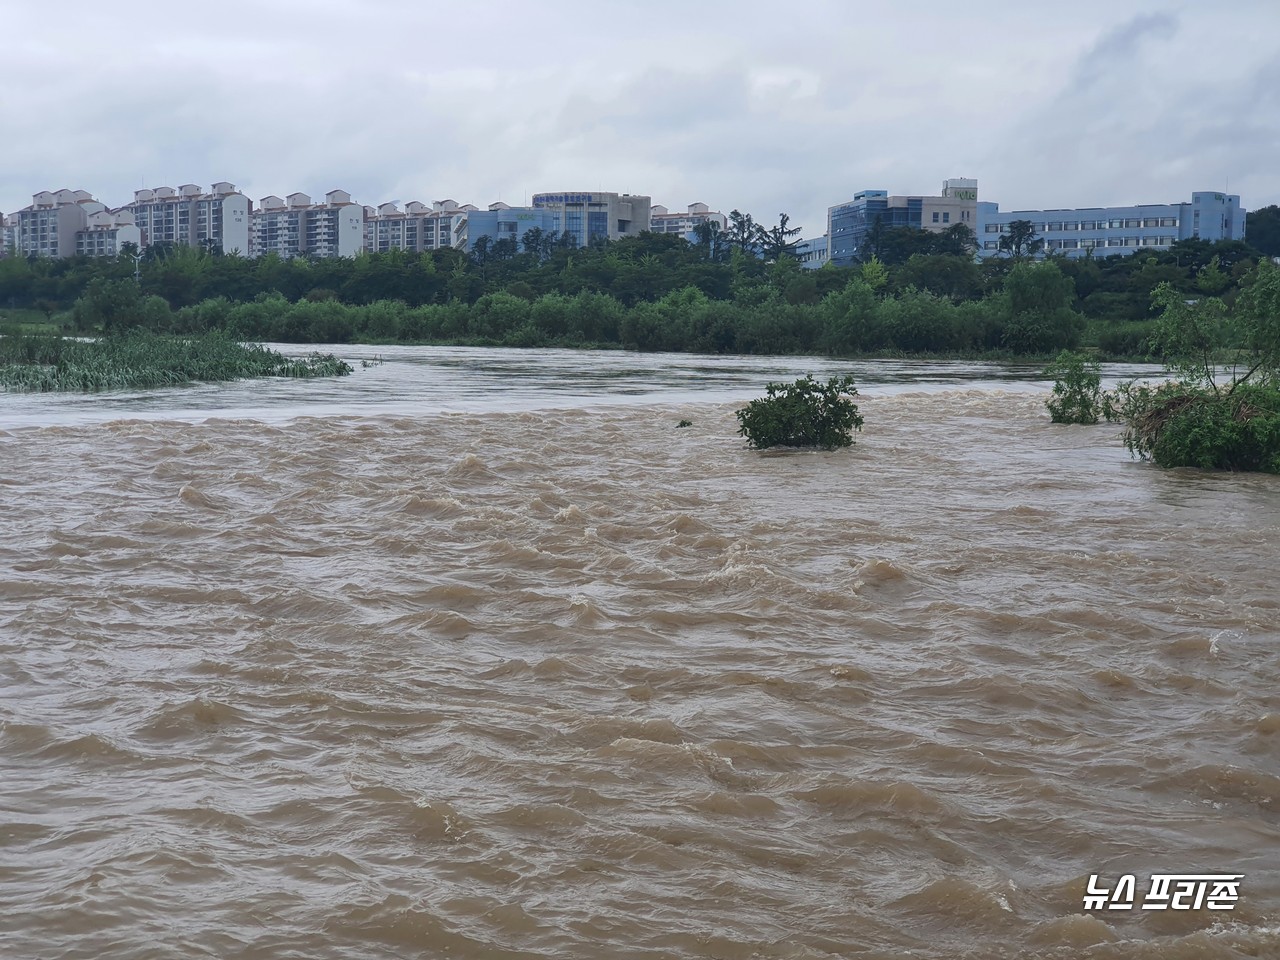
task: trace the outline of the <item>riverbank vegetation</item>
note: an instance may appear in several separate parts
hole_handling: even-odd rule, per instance
[[[1158,346],[1150,294],[1163,282],[1188,299],[1214,295],[1230,305],[1260,254],[1242,242],[1181,241],[1171,249],[1122,257],[1033,260],[1021,255],[974,262],[974,235],[962,226],[937,234],[903,227],[875,232],[866,264],[805,271],[791,256],[787,224],[761,231],[740,214],[730,232],[703,231],[694,244],[672,235],[647,234],[577,249],[565,238],[529,231],[521,238],[481,244],[469,254],[450,249],[421,253],[398,251],[331,259],[247,258],[185,247],[149,246],[136,283],[132,258],[0,259],[0,318],[9,310],[94,335],[130,328],[189,335],[222,329],[235,338],[284,342],[418,342],[526,346],[581,346],[739,354],[1050,356],[1065,348],[1087,348],[1105,359],[1144,359]]]
[[[124,389],[145,389],[201,381],[225,381],[263,377],[303,378],[348,375],[353,369],[337,357],[314,354],[305,358],[289,358],[259,345],[239,343],[219,331],[191,337],[162,336],[140,329],[89,340],[75,339],[47,334],[31,334],[11,327],[0,331],[0,390],[16,392],[85,392]]]

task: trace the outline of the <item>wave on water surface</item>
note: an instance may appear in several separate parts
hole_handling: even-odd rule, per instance
[[[851,450],[766,457],[743,448],[728,398],[584,409],[302,418],[266,424],[243,418],[6,426],[0,573],[0,934],[6,956],[60,958],[199,956],[712,957],[1226,958],[1280,956],[1276,742],[1280,707],[1274,591],[1280,494],[1276,479],[1158,471],[1130,461],[1109,427],[1054,428],[1037,393],[958,386],[946,390],[872,391],[860,399],[867,424]],[[1084,910],[1086,881],[1161,872],[1245,874],[1234,911]]]

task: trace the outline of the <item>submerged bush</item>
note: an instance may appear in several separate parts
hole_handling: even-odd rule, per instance
[[[1108,415],[1125,423],[1125,442],[1132,454],[1165,467],[1191,467],[1280,473],[1280,267],[1262,260],[1244,280],[1241,293],[1233,307],[1212,296],[1189,301],[1165,282],[1153,291],[1153,303],[1162,310],[1156,324],[1156,344],[1181,380],[1156,386],[1125,383],[1106,398]]]
[[[1243,384],[1230,392],[1218,392],[1180,383],[1167,383],[1156,386],[1126,383],[1107,397],[1116,418],[1125,423],[1125,444],[1133,455],[1165,467],[1185,467],[1280,473],[1280,389],[1267,385]]]
[[[740,423],[739,435],[746,437],[751,448],[762,449],[776,446],[813,447],[829,450],[852,445],[852,430],[859,430],[864,422],[853,399],[857,394],[852,376],[830,377],[825,385],[807,375],[791,384],[771,383],[766,386],[766,398],[759,398],[735,412]]]
[[[1094,424],[1098,422],[1102,409],[1100,365],[1083,354],[1063,351],[1045,371],[1046,375],[1054,378],[1052,395],[1046,403],[1054,423],[1075,424]]]

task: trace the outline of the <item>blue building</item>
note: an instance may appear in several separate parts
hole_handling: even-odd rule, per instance
[[[829,258],[828,236],[824,236],[800,241],[795,248],[795,256],[803,269],[819,269],[826,264]]]
[[[532,229],[539,229],[545,234],[559,233],[561,229],[560,215],[553,210],[537,207],[513,207],[501,202],[490,205],[487,211],[473,211],[468,213],[466,225],[466,249],[471,250],[480,237],[487,236],[494,242],[505,239],[513,239],[520,245],[525,233]]]
[[[976,231],[977,180],[964,178],[944,180],[942,196],[890,196],[886,190],[865,190],[855,194],[853,200],[828,208],[829,260],[839,266],[849,266],[865,259],[867,239],[878,223],[883,230],[902,227],[941,232],[961,223]]]
[[[535,208],[545,209],[558,215],[562,224],[561,230],[574,236],[579,246],[587,246],[596,240],[616,240],[624,236],[634,236],[650,228],[651,198],[647,196],[598,192],[536,193],[531,201]]]
[[[1073,257],[1127,255],[1143,249],[1164,250],[1179,240],[1198,238],[1210,241],[1244,240],[1246,213],[1241,206],[1239,196],[1210,191],[1193,193],[1189,203],[1139,205],[1119,207],[1000,211],[996,202],[977,203],[977,235],[980,257],[1001,256],[999,242],[1014,220],[1031,221],[1037,238],[1044,239],[1044,252]]]

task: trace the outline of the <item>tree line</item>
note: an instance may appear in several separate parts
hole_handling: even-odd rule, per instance
[[[478,244],[470,253],[449,249],[419,253],[396,250],[347,258],[283,260],[271,254],[254,260],[187,247],[149,247],[136,272],[133,258],[0,259],[0,307],[34,309],[86,331],[142,327],[167,333],[225,329],[242,337],[286,342],[415,341],[623,346],[637,349],[751,353],[969,352],[1044,353],[1085,343],[1117,357],[1142,354],[1154,319],[1150,294],[1162,282],[1186,297],[1219,296],[1230,302],[1261,254],[1243,242],[1180,241],[1169,250],[1109,258],[1030,258],[1025,249],[978,263],[973,234],[962,224],[940,234],[908,228],[872,229],[866,264],[806,270],[793,258],[798,231],[784,214],[772,228],[734,210],[726,231],[704,224],[689,243],[679,236],[648,233],[576,248],[570,237],[531,230],[520,238]]]

